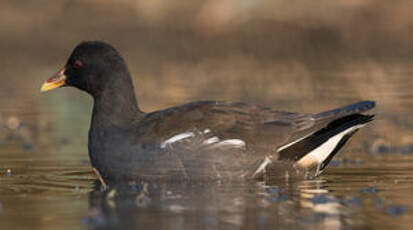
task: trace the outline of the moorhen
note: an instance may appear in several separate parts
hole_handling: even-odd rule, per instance
[[[355,132],[373,119],[373,115],[366,115],[362,113],[376,106],[374,101],[365,101],[316,114],[305,114],[286,112],[262,106],[244,103],[235,103],[216,101],[203,101],[193,102],[163,110],[146,113],[140,110],[135,96],[133,83],[125,61],[111,45],[100,41],[86,41],[77,45],[64,67],[42,85],[41,91],[46,91],[65,86],[73,86],[90,94],[94,101],[88,144],[90,160],[96,174],[103,184],[126,180],[177,179],[181,180],[231,178],[262,178],[270,164],[281,161],[291,163],[294,168],[315,169],[318,176],[336,153]]]

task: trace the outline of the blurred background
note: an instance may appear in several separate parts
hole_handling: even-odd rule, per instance
[[[38,1],[4,0],[0,3],[0,168],[2,175],[21,175],[18,180],[8,177],[0,180],[9,185],[0,188],[0,194],[23,193],[42,193],[76,187],[81,195],[90,188],[90,182],[94,177],[90,175],[87,151],[87,135],[93,100],[84,93],[68,87],[43,94],[39,93],[41,84],[64,65],[72,50],[80,42],[86,40],[104,40],[118,49],[126,61],[133,76],[136,92],[141,109],[147,112],[196,100],[219,100],[242,101],[264,105],[290,111],[314,113],[366,99],[377,101],[377,120],[353,139],[342,155],[349,158],[353,152],[361,162],[377,158],[377,153],[395,153],[400,155],[386,155],[374,165],[380,167],[389,159],[405,160],[406,154],[413,153],[412,65],[413,59],[413,1],[407,0],[326,0],[313,1],[285,0],[196,0],[173,2],[162,0],[94,0]],[[56,210],[61,210],[73,201],[71,196],[54,205]],[[0,195],[0,213],[4,204],[20,201],[8,199],[2,201]],[[43,209],[44,201],[35,198],[31,201],[43,204],[32,208]],[[27,208],[20,203],[15,205],[16,213]],[[50,214],[42,219],[61,221]],[[81,202],[78,210],[87,209],[87,203]],[[27,221],[37,223],[37,215]],[[79,220],[81,212],[72,218]],[[5,227],[13,227],[13,221]],[[367,152],[360,157],[359,151]]]

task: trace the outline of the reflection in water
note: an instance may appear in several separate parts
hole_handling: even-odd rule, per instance
[[[321,180],[314,180],[312,181],[305,181],[301,182],[298,186],[300,190],[300,203],[301,207],[311,209],[314,213],[314,218],[319,218],[322,225],[328,229],[337,229],[342,228],[342,221],[340,221],[344,216],[344,211],[341,206],[338,199],[332,195],[328,195],[328,190],[321,188],[325,181]]]
[[[206,183],[195,184],[175,183],[171,184],[163,183],[143,183],[137,184],[133,183],[128,185],[112,187],[109,191],[103,192],[97,189],[90,193],[90,200],[89,215],[84,222],[97,228],[134,227],[144,226],[149,229],[167,228],[172,229],[214,229],[218,228],[231,229],[235,227],[248,229],[249,227],[260,228],[277,224],[280,213],[272,212],[279,209],[280,204],[287,201],[286,195],[277,190],[277,187],[267,187],[257,184],[233,183]],[[283,215],[288,213],[283,210]]]
[[[207,183],[132,183],[124,185],[117,185],[106,191],[101,191],[97,180],[94,190],[89,193],[89,212],[83,219],[83,225],[97,229],[120,229],[127,228],[137,229],[143,226],[148,229],[266,229],[275,227],[281,229],[350,229],[371,228],[376,223],[397,226],[404,226],[397,223],[382,223],[380,218],[385,220],[394,217],[403,216],[409,209],[402,205],[388,204],[380,190],[374,187],[360,188],[343,188],[339,191],[329,188],[329,178],[325,178],[313,180],[290,179],[275,181],[268,183],[227,182]],[[363,209],[373,210],[377,219],[369,220],[370,216],[365,216]]]

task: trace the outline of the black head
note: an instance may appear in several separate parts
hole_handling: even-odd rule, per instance
[[[115,82],[125,81],[129,84],[131,84],[130,76],[126,64],[118,52],[110,45],[104,42],[98,41],[87,41],[79,44],[73,51],[64,68],[57,73],[43,84],[41,91],[45,91],[64,86],[73,86],[89,93],[94,96],[100,93],[106,89],[118,84]]]

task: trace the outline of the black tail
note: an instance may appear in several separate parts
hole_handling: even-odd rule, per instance
[[[331,110],[319,113],[315,115],[314,114],[314,118],[318,120],[321,119],[325,119],[332,118],[337,117],[335,118],[342,117],[348,115],[362,113],[375,107],[376,104],[375,101],[363,101],[357,103],[338,108]]]
[[[331,120],[326,126],[311,134],[279,148],[279,153],[280,159],[295,161],[298,166],[309,168],[317,166],[317,175],[322,171],[335,155],[344,145],[348,140],[356,131],[367,123],[373,120],[374,115],[365,115],[359,114],[374,107],[375,103],[370,101],[366,101],[337,109],[332,110],[314,115],[314,118],[318,120]]]

